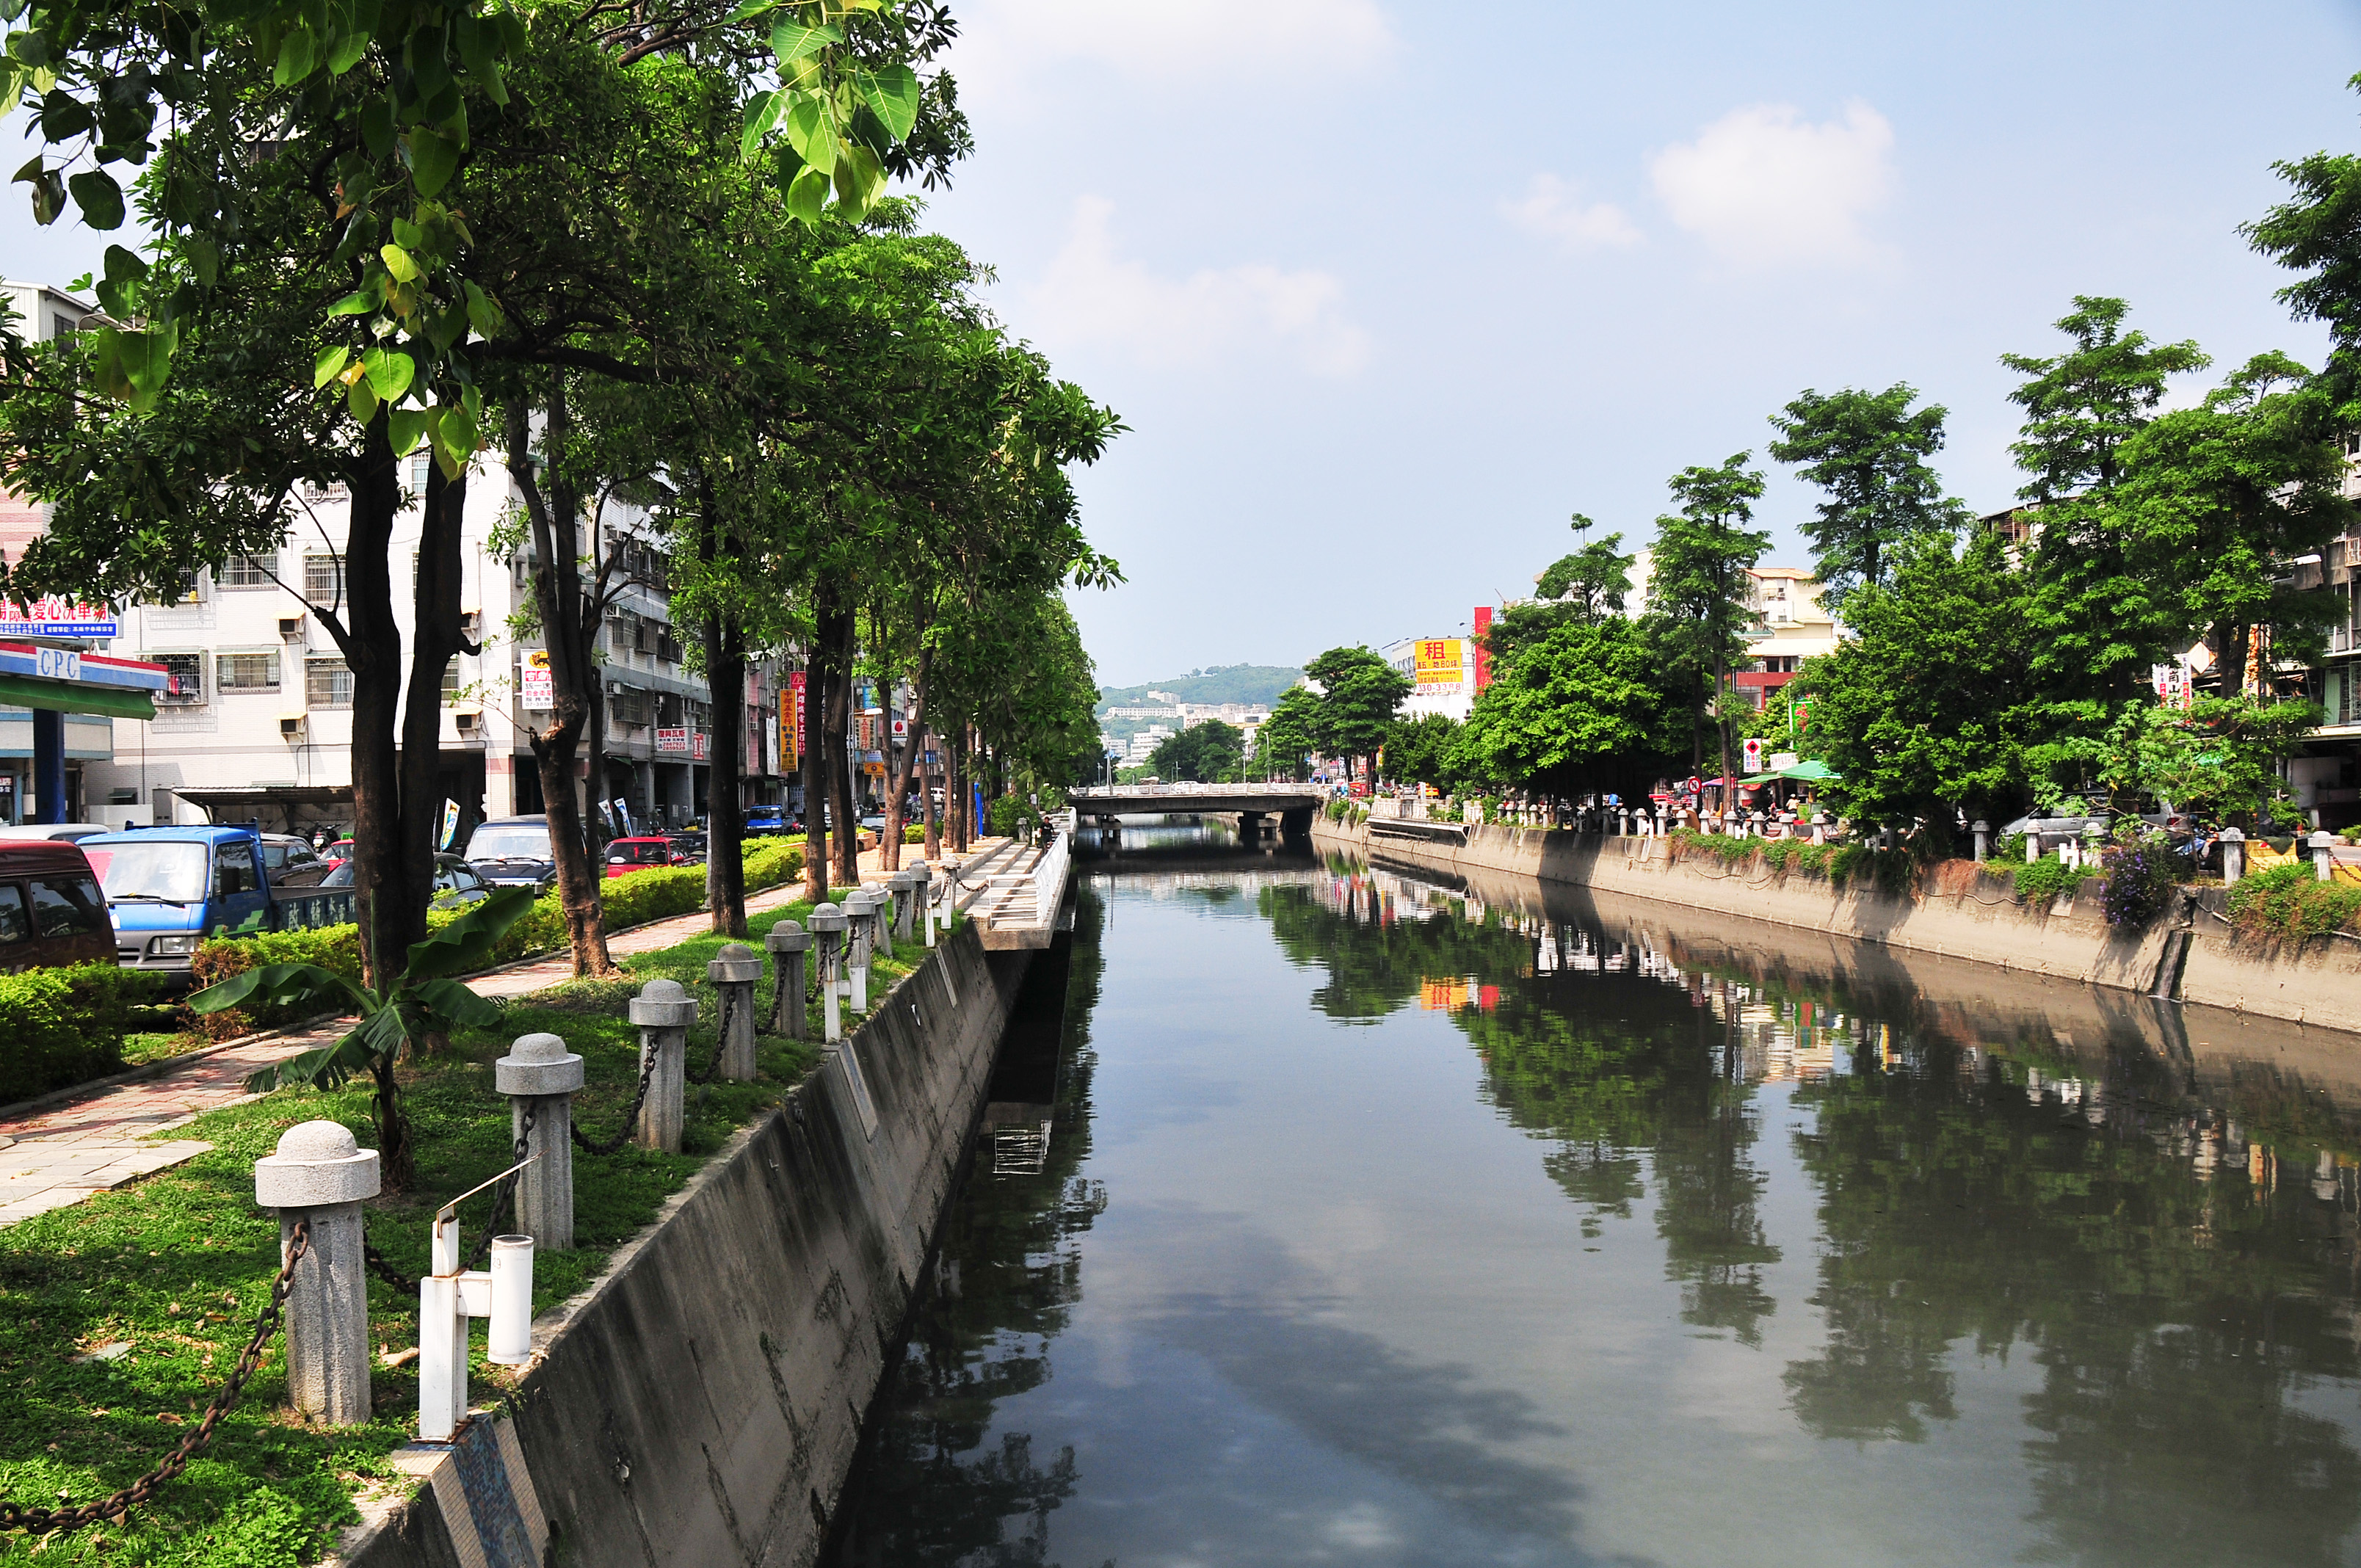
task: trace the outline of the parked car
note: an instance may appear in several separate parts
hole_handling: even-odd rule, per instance
[[[39,839],[0,839],[0,972],[16,972],[26,969],[114,960],[117,946],[104,896],[87,857],[71,842]]]
[[[607,848],[606,876],[610,879],[650,867],[673,866],[688,863],[687,859],[676,850],[670,839],[659,837],[634,837],[611,839]]]
[[[703,829],[673,833],[666,836],[684,863],[702,863],[707,860],[708,853],[708,836]]]
[[[262,834],[263,864],[275,886],[317,886],[332,868],[332,863],[321,856],[305,839],[288,835]]]
[[[0,840],[45,840],[71,842],[113,830],[103,825],[84,823],[48,824],[28,824],[0,827]]]
[[[743,820],[743,831],[748,837],[781,834],[790,830],[790,823],[781,809],[774,806],[757,806],[749,810]]]
[[[545,894],[555,886],[556,874],[546,815],[538,814],[489,819],[475,827],[462,857],[493,887],[529,886]]]
[[[349,922],[355,918],[355,895],[350,888],[280,887],[269,872],[263,836],[251,826],[158,827],[93,836],[78,844],[104,891],[119,960],[127,967],[186,975],[197,947],[210,935],[308,927]]]
[[[435,854],[434,894],[430,902],[430,908],[441,909],[463,907],[489,896],[492,889],[476,869],[459,856],[447,853]],[[326,873],[320,886],[350,888],[355,883],[356,868],[348,859]]]

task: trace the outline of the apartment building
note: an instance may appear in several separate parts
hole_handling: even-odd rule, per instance
[[[1796,677],[1804,660],[1832,652],[1842,635],[1838,622],[1822,606],[1819,582],[1806,570],[1791,567],[1772,566],[1748,569],[1748,602],[1750,623],[1740,634],[1746,645],[1748,666],[1731,675],[1733,688],[1758,712],[1767,704],[1771,694]]]

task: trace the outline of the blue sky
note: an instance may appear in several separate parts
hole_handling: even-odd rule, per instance
[[[1763,457],[1767,415],[1802,389],[1909,382],[1952,410],[1946,480],[1980,510],[2011,497],[2004,351],[2048,352],[2073,293],[2122,294],[2152,334],[2196,338],[2224,367],[2269,346],[2317,360],[2321,334],[2290,322],[2270,295],[2284,280],[2235,233],[2279,197],[2272,159],[2361,148],[2361,5],[2314,0],[2224,5],[1514,5],[1416,8],[1366,0],[1268,0],[1251,6],[1163,0],[953,0],[966,36],[952,57],[979,146],[930,220],[998,269],[994,308],[1134,427],[1080,482],[1093,539],[1123,561],[1129,585],[1074,600],[1103,681],[1133,684],[1217,662],[1296,663],[1332,644],[1453,632],[1477,604],[1520,593],[1570,543],[1574,510],[1644,542],[1674,471],[1752,448],[1770,472],[1774,560],[1796,564],[1810,494]],[[0,272],[67,279],[89,265],[94,236],[33,231],[18,190],[0,201]]]

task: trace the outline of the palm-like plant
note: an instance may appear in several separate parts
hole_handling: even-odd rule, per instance
[[[385,1184],[393,1190],[408,1188],[416,1174],[411,1134],[401,1102],[396,1068],[429,1035],[497,1021],[499,1006],[452,977],[486,968],[502,934],[534,903],[533,889],[508,887],[480,901],[452,923],[409,948],[404,970],[370,989],[315,964],[292,963],[260,966],[192,993],[187,1004],[197,1013],[218,1012],[255,998],[297,1006],[334,1006],[357,1014],[358,1023],[331,1046],[296,1055],[248,1076],[245,1086],[255,1093],[299,1084],[330,1091],[358,1073],[368,1072],[376,1085],[372,1105]]]

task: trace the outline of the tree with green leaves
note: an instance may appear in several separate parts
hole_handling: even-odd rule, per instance
[[[1397,720],[1382,748],[1382,773],[1387,779],[1447,788],[1457,780],[1455,759],[1462,725],[1444,714],[1431,713]]]
[[[1960,547],[1941,534],[1923,534],[1896,552],[1891,582],[1857,590],[1847,615],[1853,636],[1812,661],[1788,690],[1807,697],[1811,751],[1840,775],[1825,787],[1831,799],[1858,823],[1905,828],[1922,818],[1946,842],[1955,811],[2002,821],[2016,816],[2026,801],[2025,752],[2037,734],[2042,707],[2025,656],[2033,614],[2031,586],[2011,562],[2004,536],[1984,532]]]
[[[1678,510],[1659,518],[1648,592],[1651,629],[1668,669],[1686,676],[1692,691],[1692,761],[1701,762],[1701,725],[1709,714],[1719,736],[1721,777],[1733,776],[1727,677],[1730,665],[1744,652],[1740,633],[1750,620],[1750,571],[1769,547],[1768,532],[1751,529],[1753,504],[1764,492],[1763,476],[1746,467],[1752,454],[1741,451],[1716,466],[1691,466],[1668,482]]]
[[[1344,761],[1349,776],[1357,762],[1372,758],[1383,743],[1402,702],[1411,692],[1412,683],[1373,651],[1362,646],[1341,646],[1326,651],[1304,666],[1307,677],[1320,685],[1313,732],[1316,750]]]
[[[2337,601],[2324,587],[2298,588],[2293,563],[2345,532],[2354,510],[2342,493],[2345,465],[2330,400],[2305,367],[2280,353],[2258,354],[2197,407],[2161,414],[2124,444],[2116,510],[2128,543],[2127,558],[2179,644],[2201,634],[2209,637],[2218,658],[2224,694],[2243,694],[2257,631],[2268,628],[2274,658],[2316,653]]]
[[[1213,783],[1234,782],[1241,777],[1244,762],[1243,733],[1237,728],[1215,719],[1192,724],[1160,741],[1149,755],[1148,765],[1165,782],[1191,781]]]
[[[1881,393],[1850,388],[1828,396],[1807,389],[1770,420],[1781,434],[1767,450],[1779,462],[1800,466],[1800,475],[1826,494],[1803,531],[1815,548],[1815,571],[1828,609],[1839,613],[1846,597],[1857,587],[1883,584],[1894,547],[1921,534],[1955,532],[1968,519],[1964,504],[1944,495],[1941,479],[1926,461],[1943,445],[1946,410],[1938,404],[1912,410],[1918,393],[1899,382]]]
[[[1455,735],[1447,762],[1454,776],[1530,788],[1566,796],[1595,789],[1641,794],[1676,751],[1686,703],[1668,686],[1651,641],[1635,623],[1619,618],[1594,621],[1565,620],[1520,648],[1476,700],[1470,718]]]
[[[1308,759],[1318,751],[1319,698],[1306,685],[1299,684],[1285,690],[1272,707],[1270,718],[1256,732],[1254,760],[1255,770],[1259,775],[1301,779],[1309,773]]]
[[[1537,578],[1537,598],[1565,605],[1576,620],[1589,623],[1622,614],[1631,587],[1631,570],[1637,557],[1621,552],[1623,534],[1614,532],[1595,542],[1587,540],[1592,521],[1579,513],[1573,515],[1571,525],[1584,542],[1577,550],[1558,559]]]
[[[2322,322],[2328,327],[2332,347],[2321,385],[2339,423],[2347,430],[2361,428],[2361,156],[2323,152],[2273,164],[2274,170],[2293,190],[2290,197],[2240,230],[2255,249],[2302,276],[2277,292],[2297,320]],[[2361,74],[2347,84],[2361,91]]]

